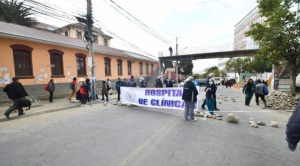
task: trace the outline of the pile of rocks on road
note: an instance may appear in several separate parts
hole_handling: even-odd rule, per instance
[[[266,96],[266,100],[269,108],[276,110],[294,110],[296,107],[300,99],[300,97],[295,97],[293,96],[289,93],[282,92],[278,91],[273,91]]]

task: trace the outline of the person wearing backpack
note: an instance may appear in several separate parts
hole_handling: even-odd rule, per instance
[[[48,84],[49,88],[49,90],[48,90],[50,95],[49,98],[49,102],[53,102],[53,94],[55,90],[55,86],[54,81],[55,80],[51,79]]]
[[[140,87],[142,88],[146,88],[147,86],[146,81],[145,83],[144,77],[141,77],[140,80]]]
[[[135,81],[134,82],[134,78],[132,75],[131,77],[127,84],[127,87],[136,87],[137,85]]]
[[[77,83],[77,79],[78,78],[74,77],[72,82],[70,84],[70,88],[72,91],[68,99],[71,100],[71,99],[75,93],[75,87]]]
[[[267,107],[267,104],[265,99],[265,95],[269,94],[268,93],[268,89],[266,85],[262,83],[260,79],[259,80],[258,78],[255,92],[256,102],[257,106],[259,106],[259,99],[260,97],[263,102],[264,102],[264,106],[263,108]]]

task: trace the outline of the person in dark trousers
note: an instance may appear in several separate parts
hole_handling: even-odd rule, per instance
[[[53,102],[53,94],[55,90],[55,86],[54,81],[55,80],[51,79],[48,84],[49,88],[49,94],[50,94],[49,98],[49,102]]]
[[[140,80],[140,87],[142,88],[146,88],[147,86],[146,81],[145,83],[144,77],[141,77]]]
[[[13,105],[7,110],[6,111],[4,114],[7,119],[11,119],[9,117],[10,113],[16,109],[18,109],[18,115],[20,116],[25,114],[23,111],[20,101],[22,101],[19,99],[25,98],[23,97],[28,96],[28,94],[21,83],[19,82],[19,78],[17,77],[13,77],[13,82],[10,84],[6,85],[6,87],[2,90],[5,92],[6,92],[10,100],[11,99],[13,101]]]
[[[166,84],[166,87],[173,87],[173,84],[172,79],[171,81],[168,77],[165,84]]]
[[[300,100],[295,110],[289,119],[289,120],[287,124],[286,131],[286,138],[288,149],[291,151],[295,151],[298,143],[300,140]]]
[[[253,79],[249,79],[247,83],[244,85],[243,90],[242,90],[245,95],[245,105],[248,106],[249,106],[250,103],[253,96],[254,91],[255,93],[256,87],[254,84],[254,83]]]
[[[195,85],[194,85],[193,81],[193,77],[191,76],[189,76],[186,80],[183,89],[182,100],[186,101],[185,102],[185,108],[184,115],[183,119],[185,120],[196,121],[196,117],[195,119],[194,114],[195,105],[197,101],[197,98],[198,92]]]
[[[267,88],[265,84],[262,83],[260,79],[259,80],[258,78],[255,92],[256,102],[257,106],[259,106],[259,98],[261,98],[261,99],[264,103],[264,107],[267,107],[267,104],[265,99],[264,88]]]
[[[86,101],[90,103],[91,105],[91,94],[90,96],[91,92],[91,86],[90,79],[88,78],[86,78],[85,84],[87,92],[86,97]]]
[[[109,88],[107,83],[104,81],[102,81],[101,89],[102,99],[100,100],[104,100],[104,95],[106,97],[106,101],[108,101],[108,88]]]
[[[171,57],[173,53],[173,51],[172,47],[169,47],[170,55]]]
[[[206,80],[206,87],[210,86],[209,85],[209,80],[215,75],[212,73],[211,72]],[[215,112],[216,111],[220,111],[220,109],[218,109],[216,103],[218,102],[216,101],[215,100],[214,107]],[[205,98],[201,107],[203,109],[207,109],[205,108],[206,102],[206,98]]]
[[[155,83],[155,87],[158,88],[162,88],[163,86],[163,84],[161,80],[161,76],[160,76],[156,79]]]
[[[70,85],[70,88],[72,91],[68,99],[71,100],[71,99],[75,93],[76,91],[75,92],[75,87],[77,83],[77,78],[75,77],[74,76],[73,80]]]
[[[126,78],[124,78],[123,85],[125,87],[127,87],[127,83]]]
[[[135,81],[133,76],[131,76],[131,77],[127,84],[127,87],[137,87],[137,85]]]
[[[214,115],[214,107],[216,100],[216,93],[217,87],[214,83],[214,79],[210,79],[209,82],[209,86],[206,87],[204,91],[206,92],[206,104],[208,108],[210,114],[213,115]]]
[[[120,97],[121,91],[120,92],[122,85],[123,87],[123,83],[119,77],[118,80],[115,85],[118,95],[118,97],[117,101],[120,101]]]
[[[84,107],[86,105],[86,101],[88,92],[87,89],[85,81],[84,83],[83,81],[80,87],[79,92],[81,96],[81,107]]]

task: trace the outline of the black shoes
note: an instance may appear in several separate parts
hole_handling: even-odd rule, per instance
[[[217,108],[213,109],[216,111],[220,111],[221,110]]]
[[[206,109],[204,106],[200,108],[205,109]]]
[[[17,116],[21,116],[25,114],[26,113],[22,113]]]
[[[4,112],[5,117],[8,119],[10,119],[8,114],[5,114]]]

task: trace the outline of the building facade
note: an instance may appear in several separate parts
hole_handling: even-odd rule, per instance
[[[69,84],[73,77],[90,77],[90,70],[88,65],[89,54],[85,47],[87,43],[83,41],[45,31],[38,30],[33,28],[24,27],[19,25],[0,22],[0,91],[7,84],[11,82],[12,77],[16,76],[20,78],[20,82],[30,90],[30,95],[37,96],[42,92],[45,93],[43,86],[48,83],[50,79],[54,79],[60,94],[64,91],[64,95],[69,92]],[[139,54],[95,44],[94,47],[95,77],[97,81],[109,79],[114,81],[119,77],[129,79],[131,75],[136,78],[143,77],[150,77],[158,67],[158,60],[154,59]],[[7,98],[5,94],[0,93],[0,101]]]
[[[263,23],[265,20],[265,18],[260,16],[258,6],[256,6],[253,10],[248,13],[245,17],[234,26],[234,50],[256,49],[258,48],[258,46],[251,37],[246,37],[245,34],[250,28],[251,24],[256,23]]]

